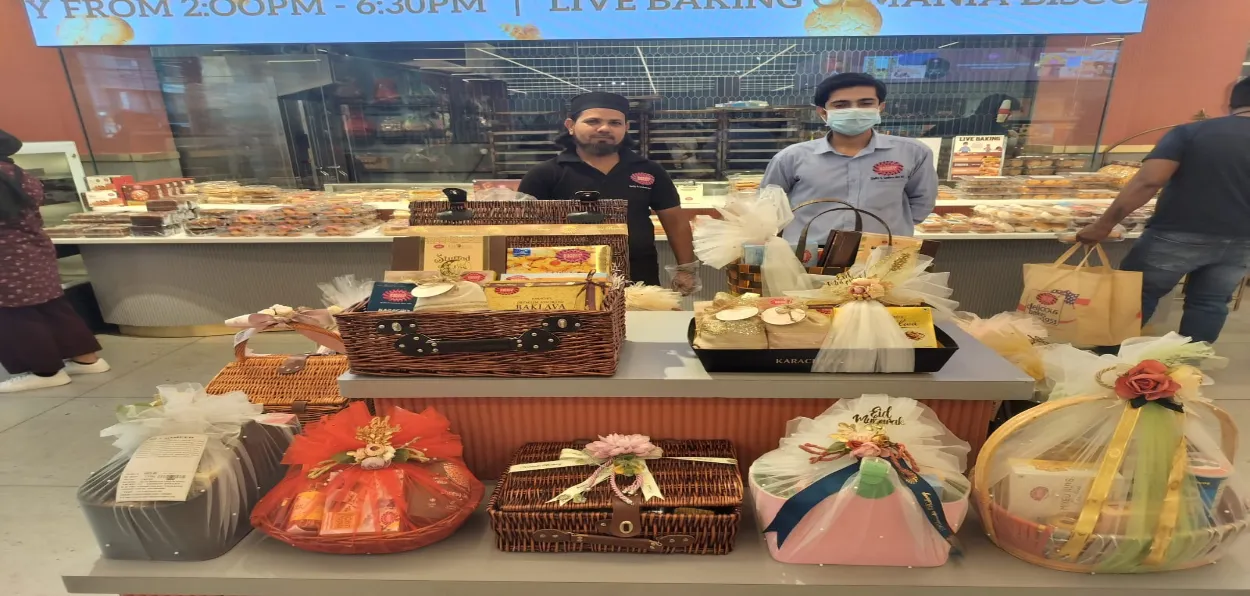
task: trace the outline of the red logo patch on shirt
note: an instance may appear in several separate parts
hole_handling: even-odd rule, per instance
[[[894,161],[885,161],[877,163],[873,167],[873,171],[877,174],[883,176],[896,176],[902,174],[905,168],[902,164]]]
[[[637,172],[631,175],[631,180],[638,184],[645,186],[650,186],[654,184],[656,178],[652,175],[644,172]]]

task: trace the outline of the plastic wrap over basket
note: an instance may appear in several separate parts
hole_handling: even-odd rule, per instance
[[[1246,488],[1236,467],[1237,431],[1227,413],[1200,396],[1201,373],[1197,367],[1215,361],[1211,347],[1174,334],[1158,338],[1134,338],[1123,343],[1118,356],[1099,356],[1065,345],[1049,346],[1042,351],[1047,380],[1053,386],[1051,400],[1010,420],[993,434],[979,455],[974,475],[977,502],[988,534],[1004,551],[1039,565],[1072,572],[1129,573],[1183,569],[1215,562],[1244,530],[1247,523]]]
[[[930,567],[945,564],[955,543],[954,534],[962,524],[968,508],[969,484],[962,474],[970,446],[953,435],[928,407],[912,399],[882,395],[865,395],[860,398],[841,400],[815,419],[801,418],[791,421],[779,447],[754,462],[749,473],[758,522],[765,529],[767,544],[774,559],[790,563]]]

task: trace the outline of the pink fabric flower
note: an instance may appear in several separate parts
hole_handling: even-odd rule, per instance
[[[856,457],[862,459],[866,457],[880,457],[884,451],[880,446],[875,443],[869,442],[864,442],[852,448],[851,454]]]
[[[1150,401],[1173,397],[1181,388],[1180,384],[1168,375],[1168,367],[1163,363],[1153,360],[1144,360],[1117,379],[1114,386],[1116,394],[1122,399],[1131,400],[1141,396]]]
[[[597,459],[606,460],[619,456],[628,455],[643,457],[651,454],[657,450],[656,446],[650,442],[650,437],[643,435],[631,435],[611,434],[605,437],[601,436],[598,440],[587,445],[586,452]]]

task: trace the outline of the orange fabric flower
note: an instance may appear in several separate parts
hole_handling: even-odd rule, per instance
[[[1173,397],[1181,389],[1181,385],[1168,375],[1168,366],[1156,360],[1144,360],[1124,374],[1117,378],[1114,387],[1117,396],[1127,400],[1143,397],[1149,401],[1153,401]]]

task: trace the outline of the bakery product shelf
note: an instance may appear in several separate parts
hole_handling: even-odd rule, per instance
[[[932,374],[791,374],[707,373],[686,342],[686,332],[693,312],[630,312],[627,316],[627,336],[616,375],[609,379],[598,377],[543,378],[373,377],[347,373],[339,379],[343,396],[357,399],[392,398],[413,396],[466,397],[567,397],[756,398],[797,399],[857,396],[866,393],[884,393],[926,399],[989,401],[1032,398],[1034,380],[950,323],[941,326],[961,347],[943,370]]]
[[[193,236],[182,233],[164,237],[77,238],[54,238],[52,243],[64,245],[98,245],[102,244],[121,245],[135,245],[204,244],[277,244],[391,242],[392,237],[383,235],[377,228],[351,236],[317,236],[313,235],[297,236],[254,236],[246,237]]]
[[[1096,575],[1064,573],[1029,565],[994,547],[983,535],[978,523],[971,519],[959,534],[965,554],[938,568],[853,567],[779,564],[771,559],[752,514],[744,511],[735,551],[724,556],[650,555],[579,553],[563,554],[507,553],[496,550],[486,511],[478,511],[459,532],[444,541],[413,552],[374,556],[343,556],[304,552],[254,532],[224,557],[204,562],[163,562],[99,560],[80,572],[64,576],[65,589],[75,594],[211,594],[241,596],[341,596],[345,594],[368,594],[372,596],[410,596],[416,593],[473,596],[506,593],[519,596],[638,590],[652,596],[824,596],[832,590],[870,591],[874,596],[1053,596],[1140,596],[1144,594],[1183,596],[1246,594],[1250,562],[1250,542],[1240,541],[1219,564],[1189,571],[1135,575]]]

